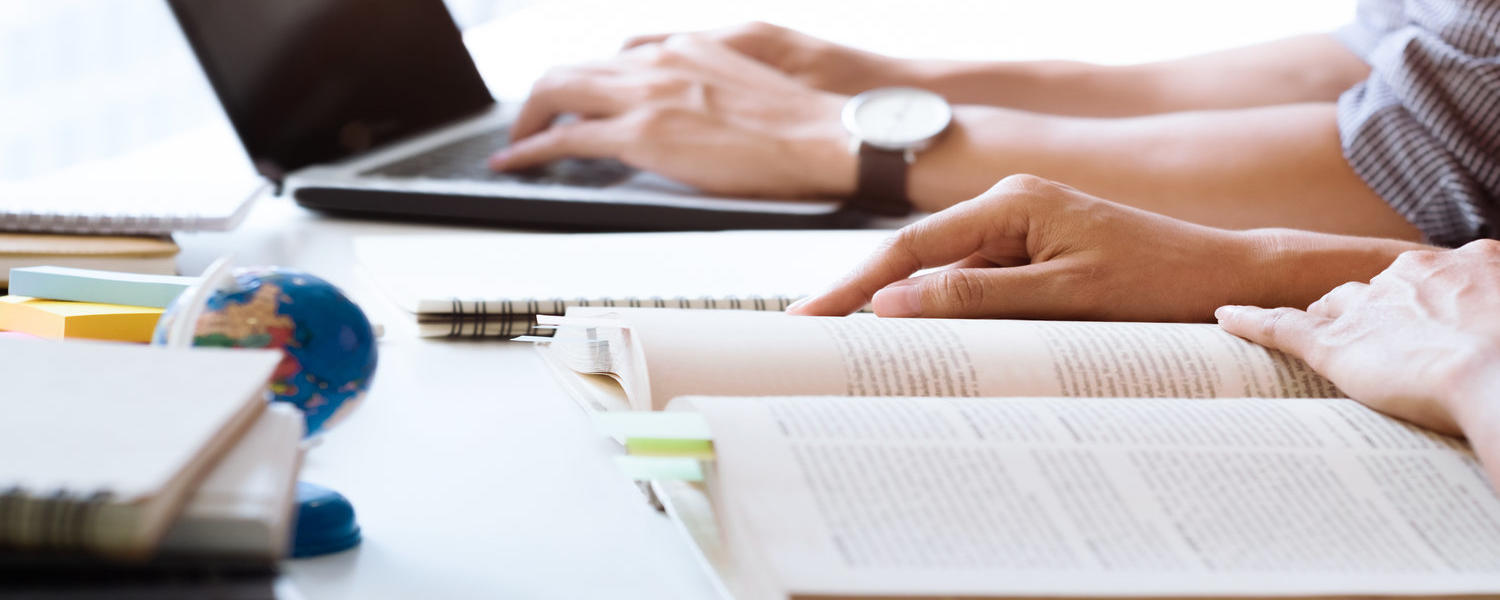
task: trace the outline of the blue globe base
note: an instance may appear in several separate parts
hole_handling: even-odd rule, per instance
[[[299,481],[296,490],[296,522],[294,527],[291,557],[302,558],[326,555],[349,549],[359,545],[362,539],[361,531],[356,521],[352,504],[342,495],[327,487]]]

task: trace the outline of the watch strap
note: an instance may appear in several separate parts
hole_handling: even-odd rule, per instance
[[[912,212],[907,193],[908,164],[905,151],[883,149],[861,142],[858,151],[858,176],[855,193],[846,203],[846,207],[881,216],[904,216]]]

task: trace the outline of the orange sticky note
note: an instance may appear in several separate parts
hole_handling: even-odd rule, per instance
[[[148,342],[164,309],[160,308],[49,300],[18,296],[0,296],[0,330],[16,331],[51,339],[64,339],[75,338],[135,342]]]

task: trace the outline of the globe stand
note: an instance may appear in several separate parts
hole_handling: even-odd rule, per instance
[[[332,489],[299,480],[296,490],[296,517],[290,554],[291,558],[304,558],[325,555],[343,551],[358,545],[362,538],[352,505],[343,495]]]

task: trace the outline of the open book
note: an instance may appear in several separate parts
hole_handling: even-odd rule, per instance
[[[1282,397],[1337,397],[1343,394],[1299,360],[1245,341],[1208,324],[919,319],[883,319],[865,315],[849,317],[800,317],[767,312],[575,308],[565,317],[540,319],[559,328],[542,351],[569,393],[589,407],[604,410],[660,410],[674,397],[690,395],[766,396],[771,395],[910,396],[977,397],[985,396]]]
[[[1346,399],[952,398],[687,398],[674,400],[672,408],[701,412],[712,432],[714,453],[704,485],[658,480],[658,493],[691,536],[728,591],[738,598],[827,597],[1335,597],[1500,595],[1500,504],[1464,444],[1387,418]]]

